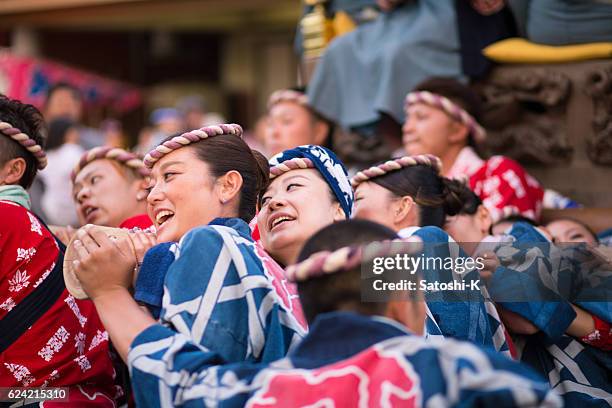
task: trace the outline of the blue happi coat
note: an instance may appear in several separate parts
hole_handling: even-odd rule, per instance
[[[217,218],[208,225],[196,228],[188,232],[172,250],[174,257],[163,277],[163,297],[159,319],[162,324],[187,337],[196,344],[214,350],[227,362],[249,361],[256,362],[269,362],[284,357],[289,349],[302,338],[305,333],[294,317],[283,305],[265,273],[260,258],[256,255],[248,224],[237,218]],[[137,294],[142,291],[137,283]]]
[[[479,290],[433,292],[426,293],[426,299],[429,312],[426,321],[427,335],[441,335],[471,342],[480,345],[491,347],[509,356],[509,348],[505,334],[505,329],[484,285],[479,285]],[[410,235],[418,236],[423,242],[423,255],[431,259],[462,258],[468,257],[464,250],[442,229],[432,226],[411,229]],[[476,269],[461,271],[432,268],[425,268],[421,270],[423,278],[430,282],[445,282],[462,281],[469,285],[473,281],[480,281],[480,277]]]
[[[552,387],[561,394],[568,406],[612,406],[612,354],[583,343],[572,337],[564,334],[576,315],[571,305],[576,305],[607,322],[612,322],[612,270],[590,253],[585,245],[559,246],[553,245],[532,226],[525,223],[516,223],[509,233],[515,239],[513,244],[499,246],[495,251],[502,265],[497,268],[490,284],[490,295],[505,308],[519,314],[539,328],[539,332],[530,336],[519,336],[522,351],[521,360],[527,362],[548,379]]]
[[[395,322],[381,317],[368,317],[348,312],[335,312],[318,316],[304,340],[285,358],[272,364],[254,364],[246,363],[224,364],[218,354],[195,344],[186,337],[159,325],[152,326],[137,336],[132,345],[128,358],[137,406],[156,407],[184,406],[189,407],[215,406],[226,407],[299,407],[303,406],[368,407],[398,406],[405,407],[435,406],[456,407],[490,406],[503,407],[561,407],[561,400],[537,374],[525,366],[510,360],[496,352],[483,349],[470,343],[444,339],[437,341],[413,335]]]

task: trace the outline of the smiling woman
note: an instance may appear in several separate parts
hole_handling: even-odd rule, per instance
[[[124,359],[132,341],[157,342],[160,329],[170,336],[180,333],[199,345],[218,352],[226,362],[246,361],[263,362],[275,360],[284,356],[295,341],[303,336],[304,330],[295,317],[301,310],[287,308],[257,254],[248,223],[255,214],[256,197],[268,183],[268,163],[262,155],[250,149],[242,139],[242,127],[233,124],[206,127],[167,139],[146,156],[144,162],[152,170],[147,200],[148,212],[157,229],[158,242],[179,242],[170,250],[172,261],[167,271],[158,271],[159,265],[146,256],[142,266],[161,275],[163,279],[163,305],[158,324],[140,309],[127,290],[135,264],[132,259],[123,255],[121,242],[111,244],[94,231],[80,233],[79,258],[75,266],[76,273],[86,292],[93,300],[115,345]],[[134,388],[146,393],[147,384],[134,384]]]
[[[353,195],[346,170],[343,165],[333,152],[321,146],[307,145],[284,151],[270,159],[270,184],[261,197],[260,206],[257,222],[264,248],[276,261],[283,265],[289,265],[295,262],[303,244],[318,230],[334,222],[350,218],[353,205]]]

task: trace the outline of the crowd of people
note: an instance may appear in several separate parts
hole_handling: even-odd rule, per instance
[[[68,406],[192,406],[495,406],[506,407],[612,406],[612,262],[603,240],[585,224],[571,218],[539,223],[546,189],[518,163],[505,156],[482,157],[478,148],[488,135],[479,121],[480,100],[470,87],[450,77],[430,77],[414,85],[392,105],[404,107],[394,117],[404,117],[400,154],[365,168],[348,168],[334,151],[334,128],[346,125],[312,103],[305,88],[282,89],[271,94],[260,140],[264,154],[253,148],[240,125],[203,117],[202,100],[190,98],[178,106],[153,112],[153,128],[142,133],[137,147],[128,151],[118,144],[116,124],[107,123],[105,136],[80,124],[79,93],[64,83],[51,88],[44,111],[0,94],[0,387],[68,387]],[[450,260],[451,268],[435,262],[401,275],[403,286],[417,289],[390,290],[376,299],[366,298],[372,285],[396,287],[396,273],[371,273],[373,260],[400,254],[420,259]],[[62,403],[34,398],[19,406],[58,406]],[[420,287],[420,281],[449,286],[453,290],[431,290]],[[481,259],[479,266],[466,266],[464,259]]]

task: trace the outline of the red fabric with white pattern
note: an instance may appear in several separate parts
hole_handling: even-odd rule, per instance
[[[108,335],[101,323],[92,302],[88,300],[75,300],[65,289],[57,302],[25,333],[0,355],[0,387],[42,387],[70,387],[70,404],[61,406],[86,406],[91,402],[100,407],[115,407],[113,399],[118,391],[113,383],[114,371],[109,352]],[[53,268],[59,251],[57,245],[50,232],[25,208],[8,201],[0,201],[0,213],[3,219],[11,222],[0,222],[0,319],[4,316],[38,286],[48,275]],[[48,402],[44,406],[54,406]]]
[[[542,188],[534,178],[528,175],[524,169],[516,162],[506,157],[500,156],[494,156],[485,162],[483,166],[469,177],[469,186],[481,199],[493,218],[494,222],[511,215],[521,215],[534,220],[539,220],[544,192]]]

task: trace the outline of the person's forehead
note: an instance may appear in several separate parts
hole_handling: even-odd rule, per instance
[[[152,169],[152,174],[157,174],[172,166],[191,166],[199,164],[205,166],[206,164],[203,160],[198,159],[193,149],[188,146],[186,146],[170,152],[158,160],[154,165]]]
[[[291,101],[281,101],[272,106],[269,113],[269,116],[272,117],[288,113],[297,114],[301,113],[304,114],[309,114],[309,111],[303,106],[295,102]]]
[[[107,159],[98,159],[91,162],[84,166],[80,172],[76,175],[75,180],[75,185],[80,184],[87,180],[90,176],[98,174],[111,175],[121,175],[118,169],[111,160]],[[121,166],[121,164],[117,163],[117,166]]]

